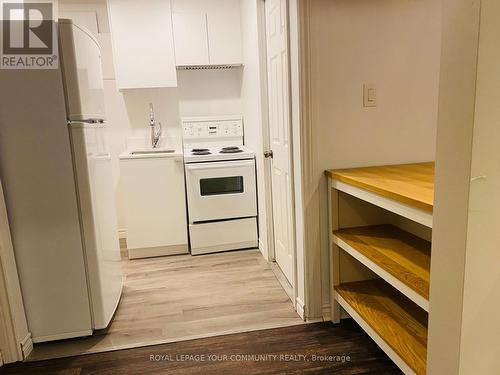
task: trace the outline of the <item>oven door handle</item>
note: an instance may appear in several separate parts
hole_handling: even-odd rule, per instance
[[[246,167],[250,167],[254,165],[254,161],[252,160],[248,160],[250,161],[242,161],[226,163],[225,162],[205,163],[200,163],[195,165],[191,164],[186,165],[186,169],[189,170],[201,170],[218,169],[233,168]]]

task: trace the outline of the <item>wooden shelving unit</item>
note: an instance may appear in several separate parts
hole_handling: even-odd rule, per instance
[[[329,213],[330,221],[331,277],[332,321],[339,321],[342,307],[380,346],[405,374],[425,374],[426,365],[427,325],[429,306],[431,243],[392,225],[379,225],[348,228],[340,228],[339,191],[355,197],[432,229],[432,220],[434,185],[434,163],[412,164],[335,170],[325,172],[329,178]],[[341,283],[340,254],[343,250],[379,277],[363,281]]]
[[[351,195],[429,227],[432,227],[432,217],[434,190],[434,163],[419,163],[399,165],[333,170],[326,171],[333,188]]]
[[[340,304],[365,330],[372,338],[405,373],[425,374],[427,346],[427,314],[412,303],[401,294],[396,291],[380,279],[342,284],[335,287],[336,297]]]
[[[375,226],[342,229],[334,232],[334,242],[342,249],[358,260],[425,310],[428,311],[430,267],[430,255],[431,243],[391,225],[379,225]]]

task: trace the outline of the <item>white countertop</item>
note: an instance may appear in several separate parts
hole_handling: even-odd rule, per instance
[[[183,153],[180,148],[173,148],[161,147],[156,149],[148,148],[142,148],[130,149],[119,155],[119,160],[149,159],[166,158],[174,158],[177,160],[183,158]]]

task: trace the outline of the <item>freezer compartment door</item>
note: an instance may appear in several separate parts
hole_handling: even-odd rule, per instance
[[[105,118],[104,97],[104,89],[101,62],[101,53],[99,44],[93,35],[82,27],[76,25],[70,20],[61,19],[59,22],[59,42],[64,85],[66,98],[66,106],[68,119],[72,121],[89,120],[94,119],[101,120]]]
[[[90,293],[94,329],[101,329],[107,327],[112,317],[120,299],[122,288],[122,273],[114,192],[112,184],[111,158],[106,149],[104,139],[104,126],[73,123],[70,128],[76,177],[85,253],[87,264],[87,274]]]

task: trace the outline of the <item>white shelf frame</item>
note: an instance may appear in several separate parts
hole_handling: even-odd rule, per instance
[[[334,179],[329,175],[328,180],[328,216],[329,224],[330,280],[331,322],[338,323],[343,315],[342,310],[355,320],[401,370],[405,375],[414,375],[415,373],[408,365],[387,343],[381,336],[377,334],[365,320],[335,291],[335,286],[340,285],[340,253],[341,249],[348,253],[427,312],[429,311],[429,301],[407,286],[362,254],[334,235],[334,231],[339,230],[339,192],[345,193],[389,211],[430,228],[433,224],[433,217],[432,213],[380,195]]]
[[[327,193],[328,202],[329,238],[330,272],[330,304],[331,312],[330,310],[331,321],[334,323],[339,323],[341,318],[341,307],[335,298],[335,294],[334,287],[340,284],[340,248],[335,244],[333,236],[333,231],[339,229],[338,215],[333,213],[338,213],[339,209],[339,199],[338,190],[333,189],[332,179],[328,177],[328,195]]]
[[[332,188],[358,198],[362,200],[370,203],[421,224],[432,229],[433,221],[433,217],[432,213],[411,206],[366,190],[334,179],[330,177],[329,178]]]
[[[429,301],[412,289],[374,262],[359,252],[354,248],[335,235],[333,235],[333,242],[342,249],[367,267],[415,303],[427,312],[429,312]]]
[[[340,295],[336,292],[334,292],[334,298],[340,305],[361,327],[377,344],[387,355],[401,370],[405,375],[416,375],[415,371],[409,367],[405,361],[392,349],[382,337],[375,332],[372,328]]]

